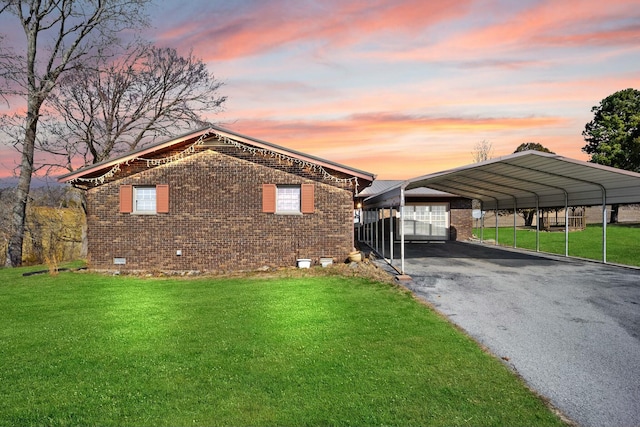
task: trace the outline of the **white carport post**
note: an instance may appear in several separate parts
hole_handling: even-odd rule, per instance
[[[368,245],[373,248],[373,230],[374,226],[373,221],[373,210],[369,210],[368,213],[369,213],[368,218],[369,227],[368,238]]]
[[[496,246],[499,244],[498,241],[498,212],[499,202],[496,198],[495,217],[495,244]]]
[[[368,243],[368,210],[364,208],[363,213],[363,239],[362,241],[366,243],[367,241]]]
[[[405,273],[405,237],[404,230],[405,232],[404,221],[405,194],[406,183],[401,186],[400,191],[400,218],[401,222],[400,226],[401,248],[401,274],[404,275]]]
[[[480,221],[481,229],[480,238],[480,242],[483,243],[484,237],[484,213],[483,215],[484,209],[483,203],[484,202],[480,201]]]
[[[497,198],[491,196],[487,196],[493,198],[495,202],[495,241],[494,245],[498,245],[498,208],[499,202]],[[484,228],[484,215],[482,215],[482,225]],[[483,212],[482,209],[483,205],[481,201],[481,213]]]
[[[603,238],[602,236],[603,244],[602,249],[603,263],[607,263],[607,250],[606,252],[607,244],[607,223],[606,194],[606,190],[602,185],[601,187],[603,203],[602,205],[603,217]],[[586,223],[585,226],[586,228]]]
[[[361,215],[362,215],[361,220],[361,225],[362,229],[361,236],[361,241],[366,243],[367,235],[366,220],[367,210],[363,208]]]
[[[517,247],[516,240],[517,236],[516,231],[517,208],[517,200],[514,196],[514,210],[513,229],[513,247],[515,248]]]
[[[539,226],[540,218],[539,201],[539,197],[536,193],[536,252],[539,252],[539,230],[540,232]]]
[[[373,247],[374,247],[376,252],[379,252],[379,217],[380,217],[378,208],[376,208],[375,211],[374,235]]]
[[[385,230],[384,223],[385,225],[384,219],[385,215],[385,211],[384,207],[382,207],[381,212],[381,245],[382,251],[381,249],[382,258],[385,259]]]
[[[368,244],[369,244],[370,234],[370,228],[369,224],[370,210],[368,209],[364,211],[365,213],[365,226],[364,233],[365,237],[364,242]]]
[[[370,212],[370,237],[369,246],[374,249],[374,231],[375,227],[374,218],[374,214],[375,210],[372,209]]]
[[[565,196],[565,256],[568,257],[568,235],[569,237],[568,228],[568,193],[564,190],[563,189]]]
[[[393,207],[390,207],[389,212],[390,223],[389,230],[390,252],[390,263],[393,264],[394,258],[394,234],[393,230],[394,228],[394,224],[393,217],[394,219]]]

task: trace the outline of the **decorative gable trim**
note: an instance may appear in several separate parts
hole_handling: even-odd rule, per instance
[[[87,167],[60,177],[59,181],[69,182],[74,184],[95,186],[103,184],[121,172],[121,167],[134,162],[146,164],[148,168],[170,163],[184,158],[196,152],[197,147],[205,146],[205,141],[217,140],[218,144],[228,145],[253,155],[259,155],[294,164],[304,170],[310,170],[320,175],[323,180],[332,181],[342,185],[348,184],[357,194],[361,179],[366,186],[375,179],[375,175],[344,166],[259,140],[242,136],[218,127],[213,126],[208,128],[165,142],[107,161]],[[186,147],[181,151],[170,155],[160,156],[170,150],[174,150],[180,145]],[[338,176],[334,175],[336,171]]]

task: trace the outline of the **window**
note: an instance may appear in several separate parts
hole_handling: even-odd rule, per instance
[[[151,214],[156,214],[156,187],[134,187],[133,196],[134,203],[133,210],[134,213]]]
[[[314,184],[287,185],[263,184],[262,212],[267,213],[290,214],[313,214],[315,211],[314,188]]]
[[[142,186],[120,185],[120,213],[151,214],[169,213],[169,186],[164,184],[153,186]]]
[[[301,213],[300,208],[301,194],[299,186],[277,186],[276,197],[276,213]]]

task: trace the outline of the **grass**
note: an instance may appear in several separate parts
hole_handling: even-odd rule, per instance
[[[357,277],[329,276],[168,279],[108,276],[76,272],[22,276],[27,269],[0,269],[0,426],[69,425],[369,425],[562,425],[561,421],[510,370],[406,292],[394,286]]]
[[[607,226],[607,262],[636,266],[640,266],[640,224],[612,224]],[[584,231],[570,231],[569,236],[569,255],[589,259],[602,260],[602,238],[603,234],[602,225],[588,225]],[[565,255],[565,232],[545,232],[541,231],[539,235],[540,251],[556,254]],[[517,229],[516,234],[517,248],[536,250],[536,235],[535,230]],[[513,227],[499,227],[498,232],[498,244],[506,246],[513,246]],[[495,228],[484,228],[484,240],[495,239]],[[480,229],[474,229],[474,234],[480,237]]]

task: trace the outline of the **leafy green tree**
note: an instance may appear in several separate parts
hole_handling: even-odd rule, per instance
[[[515,153],[524,151],[533,150],[547,153],[556,154],[550,150],[539,143],[531,142],[527,142],[519,145],[514,152]],[[516,212],[521,216],[522,216],[525,222],[525,226],[531,226],[536,213],[536,209],[520,209]]]
[[[594,106],[591,111],[595,114],[593,120],[586,124],[585,129],[582,134],[587,144],[581,149],[591,156],[591,162],[637,172],[640,172],[640,90],[628,88],[610,95],[601,101],[599,105]]]
[[[547,153],[556,154],[550,150],[542,145],[543,144],[532,142],[528,142],[520,144],[514,152],[515,153],[524,151],[533,150]]]
[[[636,172],[640,172],[640,90],[629,88],[614,93],[601,101],[599,105],[594,106],[591,111],[595,114],[593,120],[586,124],[582,134],[587,144],[581,149],[591,156],[590,161],[595,163]],[[619,205],[612,205],[610,223],[617,223]]]

